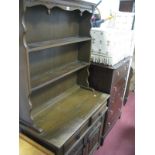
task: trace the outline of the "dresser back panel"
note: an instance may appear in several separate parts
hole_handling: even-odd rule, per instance
[[[35,76],[39,74],[42,74],[48,71],[51,71],[55,69],[63,66],[72,62],[78,61],[78,44],[73,44],[71,45],[56,47],[44,50],[36,52],[32,52],[30,55],[30,59],[29,57],[30,63],[31,77]]]
[[[35,42],[44,41],[48,40],[61,38],[64,37],[75,36],[79,34],[79,23],[80,11],[77,10],[73,12],[63,10],[59,8],[55,7],[52,9],[51,10],[51,14],[48,14],[48,10],[46,7],[42,6],[36,6],[32,8],[28,8],[26,13],[27,31],[27,41],[30,42]]]

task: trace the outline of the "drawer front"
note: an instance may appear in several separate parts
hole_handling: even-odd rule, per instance
[[[123,77],[123,79],[119,80],[116,84],[112,85],[111,91],[110,95],[111,93],[110,100],[115,100],[115,99],[119,94],[120,97],[124,97],[123,96],[125,89],[125,85],[126,81]]]
[[[108,111],[108,116],[110,117],[114,117],[116,113],[117,115],[118,111],[120,114],[121,110],[123,101],[123,96],[125,89],[125,83],[122,79],[122,82],[120,79],[120,82],[116,83],[118,84],[113,87],[109,103],[108,108],[109,108]]]
[[[102,116],[104,112],[105,113],[107,110],[107,100],[106,103],[93,115],[90,119],[90,124],[93,124],[100,116],[101,118],[101,114]]]
[[[123,97],[125,85],[125,80],[121,80],[119,81],[115,84],[112,86],[111,95],[110,99],[108,103],[108,109],[106,118],[105,125],[104,133],[108,131],[113,125],[115,121],[116,123],[116,119],[118,119],[118,118],[121,114],[121,110],[123,102]]]
[[[127,75],[129,66],[129,62],[126,63],[120,67],[118,69],[114,70],[113,76],[112,83],[113,84],[117,83],[120,79],[125,78]]]
[[[72,150],[65,154],[66,155],[83,155],[83,150],[84,146],[83,139],[82,140],[78,142],[79,143],[72,147],[74,148],[70,149]]]
[[[118,95],[119,96],[116,96],[113,100],[109,101],[112,103],[109,103],[109,106],[107,114],[109,116],[106,118],[111,119],[114,117],[116,116],[114,115],[118,115],[116,114],[121,113],[122,104],[123,100],[123,98]]]
[[[75,140],[74,143],[70,143],[70,145],[68,145],[69,143],[65,146],[67,146],[67,149],[64,147],[66,149],[65,151],[65,155],[90,155],[88,154],[94,150],[96,150],[95,148],[99,146],[100,144],[101,133],[103,129],[103,124],[106,110],[105,112],[105,109],[103,113],[102,111],[100,118],[99,116],[96,121],[90,126],[87,129],[84,133],[84,134],[78,137],[79,138]],[[107,111],[107,108],[106,109]]]
[[[64,148],[64,152],[67,152],[73,145],[73,144],[77,142],[84,133],[89,127],[90,122],[88,121],[90,120],[86,121],[74,135],[65,143]]]
[[[93,115],[91,116],[93,117],[89,117],[91,118],[87,120],[74,135],[64,144],[64,152],[66,152],[80,139],[82,138],[80,137],[84,137],[84,134],[85,136],[87,130],[89,130],[89,128],[92,128],[93,124],[98,120],[96,119],[103,118],[107,110],[107,107],[105,103],[102,107],[100,107],[98,111]]]
[[[120,114],[118,114],[118,115],[110,119],[107,119],[105,123],[105,128],[104,126],[103,133],[102,134],[104,138],[105,138],[107,134],[108,134],[115,124],[119,118],[120,116]]]

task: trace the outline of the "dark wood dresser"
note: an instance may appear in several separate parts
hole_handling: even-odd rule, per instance
[[[128,58],[125,59],[121,61],[117,64],[111,67],[110,66],[106,66],[102,64],[92,63],[90,66],[90,75],[89,77],[90,87],[94,88],[96,90],[103,92],[108,93],[111,95],[109,100],[108,103],[108,111],[106,117],[105,123],[105,127],[102,134],[103,138],[103,140],[112,128],[121,115],[121,110],[123,103],[123,99],[127,77],[130,60],[129,56]]]
[[[20,131],[50,150],[56,155],[91,155],[100,145],[102,131],[103,129],[105,114],[107,110],[107,101],[109,95],[95,90],[89,87],[88,76],[89,76],[90,54],[91,42],[90,31],[91,25],[90,21],[92,14],[94,4],[83,1],[75,0],[74,1],[68,0],[20,0],[20,49],[19,53],[20,59],[19,72],[20,86],[19,90],[20,116]]]

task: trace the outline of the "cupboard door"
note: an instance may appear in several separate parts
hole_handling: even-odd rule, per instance
[[[91,131],[91,132],[88,136],[88,141],[87,139],[88,143],[87,146],[88,144],[88,155],[93,153],[97,148],[100,144],[101,129],[102,122],[101,124],[101,122],[97,122],[99,123],[95,124]]]

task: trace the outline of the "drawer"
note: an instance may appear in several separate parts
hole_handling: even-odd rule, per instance
[[[68,152],[64,154],[66,155],[83,155],[83,151],[84,145],[83,140],[80,140],[75,146],[74,145],[72,149],[71,147],[71,150]]]
[[[64,144],[64,152],[66,152],[71,148],[74,143],[76,143],[85,132],[89,127],[89,123],[90,125],[89,121],[90,120],[86,121],[74,135]]]
[[[105,128],[103,130],[103,135],[104,139],[105,137],[110,131],[118,120],[120,116],[120,112],[118,115],[114,117],[109,119],[107,118],[105,125]]]
[[[110,99],[108,107],[107,116],[106,122],[110,122],[111,125],[111,121],[116,117],[121,114],[121,112],[123,101],[123,97],[121,92],[120,91],[122,90],[117,89],[119,90],[115,92],[115,93]]]
[[[70,149],[76,146],[73,146],[80,141],[82,142],[84,146],[86,146],[88,141],[87,140],[86,136],[87,138],[89,134],[93,129],[94,131],[94,127],[96,127],[96,123],[97,124],[99,123],[103,125],[104,120],[103,122],[103,120],[105,115],[106,110],[107,112],[107,106],[104,110],[103,112],[102,110],[104,109],[102,108],[100,109],[102,112],[101,111],[100,117],[96,118],[96,119],[93,124],[90,125],[90,121],[89,120],[80,128],[78,132],[77,132],[65,143],[64,148],[65,155],[71,155],[67,152],[72,152],[68,150],[72,150]],[[82,151],[86,151],[89,149],[85,149]],[[97,113],[98,115],[100,112],[99,110]],[[95,114],[94,116],[96,116]]]
[[[97,119],[98,118],[102,115],[104,115],[106,113],[107,109],[107,101],[106,104],[101,107],[90,119],[90,124],[93,124]]]
[[[64,152],[66,152],[80,139],[82,138],[80,137],[84,137],[85,132],[90,128],[91,128],[96,121],[100,118],[100,119],[104,119],[103,118],[107,110],[107,107],[105,103],[91,118],[86,121],[74,135],[64,144]]]
[[[108,134],[111,130],[115,124],[117,122],[118,118],[114,118],[106,122],[105,127],[103,131],[103,138],[107,137],[106,136],[107,134],[108,136]]]
[[[110,100],[116,97],[117,95],[122,96],[123,96],[125,90],[125,86],[126,80],[127,79],[123,78],[121,79],[117,82],[117,83],[112,85],[111,92],[110,91],[111,97],[110,95]]]
[[[129,62],[125,64],[119,68],[115,70],[114,71],[113,75],[112,84],[113,84],[117,83],[120,79],[125,78],[127,75],[129,66]]]
[[[121,113],[122,103],[122,101],[120,97],[119,98],[119,99],[114,102],[110,105],[108,110],[107,113],[108,119],[113,119],[116,115]]]

